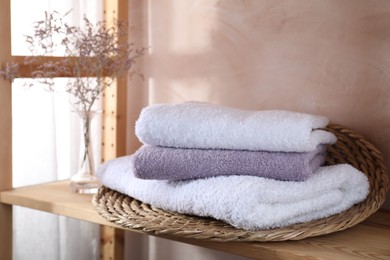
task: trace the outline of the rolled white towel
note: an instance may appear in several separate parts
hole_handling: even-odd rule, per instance
[[[251,230],[281,227],[331,216],[347,209],[366,198],[369,190],[369,184],[366,176],[355,168],[346,164],[322,167],[311,177],[303,182],[278,181],[259,177],[247,176],[222,176],[184,181],[145,180],[134,177],[132,170],[133,156],[126,156],[108,162],[99,167],[97,175],[103,185],[154,206],[165,210],[187,214],[212,217],[226,222],[236,227]]]
[[[332,144],[336,142],[336,138],[332,133],[318,129],[326,127],[329,122],[326,117],[288,111],[277,110],[259,111],[250,111],[231,108],[205,103],[184,103],[182,104],[159,104],[150,106],[143,109],[136,123],[136,134],[140,141],[148,145],[182,148],[203,148],[253,150],[294,152],[305,152],[312,151],[320,144]]]

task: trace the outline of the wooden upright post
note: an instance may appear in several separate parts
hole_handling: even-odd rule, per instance
[[[0,161],[0,191],[8,190],[12,189],[12,102],[11,83],[0,77]],[[6,62],[11,60],[11,39],[10,0],[0,0],[0,66],[5,66]],[[12,260],[12,206],[0,203],[0,259],[8,260]]]
[[[103,99],[103,150],[102,160],[106,160],[125,155],[126,151],[126,133],[127,119],[126,115],[127,99],[127,77],[117,78],[116,84],[113,85],[105,91]],[[100,249],[101,255],[101,259],[106,260],[112,259],[119,260],[124,259],[124,231],[120,229],[116,229],[108,226],[101,226],[100,232],[101,238]],[[114,1],[104,0],[104,17],[107,22],[111,22],[114,18],[123,21],[128,21],[128,5],[127,0],[122,0]]]

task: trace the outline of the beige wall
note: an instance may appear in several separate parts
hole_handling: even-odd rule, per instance
[[[390,168],[390,0],[163,0],[131,0],[130,11],[135,26],[131,34],[138,39],[138,43],[149,47],[149,54],[144,58],[143,65],[145,80],[133,82],[134,94],[143,89],[146,98],[143,103],[180,102],[192,100],[207,101],[247,109],[284,109],[326,115],[333,121],[362,133],[382,151],[388,168]],[[206,259],[223,259],[210,256]],[[390,208],[390,198],[385,207]],[[132,142],[132,149],[139,144]],[[140,102],[133,111],[138,111]],[[133,119],[137,116],[137,112],[133,112]],[[166,252],[169,246],[163,245]]]
[[[142,84],[149,88],[148,101],[153,103],[195,100],[208,101],[248,109],[285,109],[325,115],[333,121],[358,131],[368,137],[383,153],[390,169],[390,1],[386,0],[229,0],[151,0],[133,5],[133,17],[139,17],[137,27],[141,32],[133,33],[142,39],[142,44],[149,46],[149,55],[144,59],[145,80]]]

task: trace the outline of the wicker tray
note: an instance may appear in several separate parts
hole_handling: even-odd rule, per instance
[[[338,142],[334,145],[328,147],[328,154],[326,163],[330,165],[342,163],[348,163],[359,169],[368,176],[370,183],[370,191],[366,200],[341,213],[327,218],[276,229],[252,231],[237,229],[226,223],[213,219],[174,213],[161,210],[103,186],[93,198],[93,203],[98,213],[109,221],[129,229],[134,229],[149,233],[169,235],[189,238],[219,241],[273,241],[298,240],[308,237],[323,235],[349,228],[363,221],[377,210],[384,203],[389,185],[388,175],[384,165],[381,153],[360,135],[350,130],[337,125],[332,125],[326,128],[338,137]]]

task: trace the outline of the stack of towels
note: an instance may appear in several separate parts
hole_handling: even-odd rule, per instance
[[[362,172],[347,164],[323,166],[326,154],[326,145],[336,143],[336,136],[322,129],[329,123],[326,117],[280,110],[264,111],[248,111],[230,108],[204,103],[186,103],[182,104],[165,104],[153,105],[142,110],[136,125],[136,135],[144,145],[133,155],[114,159],[100,166],[97,175],[103,185],[164,210],[200,216],[212,217],[226,222],[235,227],[250,230],[277,228],[327,217],[343,211],[364,200],[369,192],[369,184],[367,178]]]

